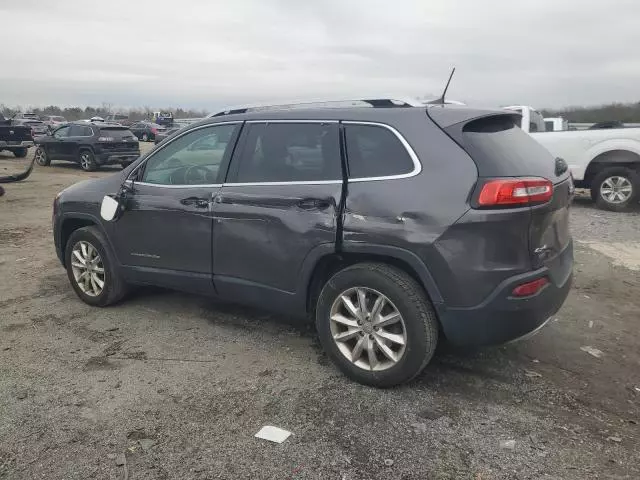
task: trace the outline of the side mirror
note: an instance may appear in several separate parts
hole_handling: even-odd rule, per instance
[[[107,221],[111,221],[115,220],[119,209],[120,209],[120,203],[112,197],[108,195],[104,196],[102,201],[100,213],[102,218]]]

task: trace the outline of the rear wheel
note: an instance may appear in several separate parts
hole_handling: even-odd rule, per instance
[[[46,166],[50,165],[50,161],[51,161],[47,154],[46,150],[42,147],[38,147],[35,152],[35,160],[38,165],[42,166]]]
[[[333,276],[324,286],[318,300],[316,311],[316,325],[320,340],[330,359],[349,377],[358,382],[378,387],[390,387],[410,380],[420,373],[431,359],[436,348],[438,337],[438,323],[432,306],[422,289],[415,280],[401,270],[384,264],[364,263],[347,267]]]
[[[115,260],[107,249],[107,243],[101,231],[95,226],[80,228],[72,233],[67,243],[65,251],[65,261],[68,277],[74,290],[80,299],[89,305],[100,306],[107,306],[120,300],[126,293],[126,287],[117,270]]]
[[[81,168],[86,171],[95,171],[98,165],[97,164],[93,152],[89,150],[82,150],[79,154],[79,159]]]
[[[595,198],[596,204],[601,208],[614,211],[623,211],[630,207],[635,201],[638,196],[638,191],[640,188],[640,178],[637,172],[625,167],[611,167],[603,170],[595,176],[591,185],[592,197]]]
[[[14,156],[18,158],[22,158],[26,157],[28,150],[27,148],[19,148],[13,150]]]

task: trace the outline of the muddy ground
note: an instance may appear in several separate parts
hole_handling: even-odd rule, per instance
[[[441,351],[422,375],[409,386],[381,391],[349,382],[326,360],[311,328],[267,313],[211,302],[205,298],[146,288],[114,308],[91,308],[77,300],[55,255],[51,233],[51,203],[56,191],[82,179],[109,174],[108,170],[87,174],[70,164],[56,163],[51,167],[39,167],[27,181],[5,186],[8,192],[0,200],[0,478],[15,479],[374,479],[640,479],[640,213],[614,214],[597,210],[583,197],[572,208],[573,231],[576,242],[575,288],[554,320],[533,339],[503,347],[461,352]],[[293,431],[293,436],[279,446],[252,437],[267,423]],[[18,161],[5,152],[0,154],[0,173],[18,170]],[[582,346],[599,349],[598,357],[582,350]]]

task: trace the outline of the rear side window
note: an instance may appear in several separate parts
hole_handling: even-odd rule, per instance
[[[72,125],[70,129],[70,131],[69,136],[73,137],[84,136],[92,136],[93,134],[91,127],[78,125]]]
[[[410,173],[414,168],[413,162],[407,150],[396,135],[388,129],[380,126],[371,125],[345,124],[346,146],[349,174],[350,179],[361,178],[392,176]]]
[[[235,181],[239,183],[272,182],[305,182],[338,180],[342,178],[338,130],[337,123],[256,123],[248,125],[238,166]]]

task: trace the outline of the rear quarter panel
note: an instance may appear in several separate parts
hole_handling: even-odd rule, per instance
[[[438,240],[469,208],[467,201],[477,179],[477,170],[473,161],[466,153],[427,118],[423,110],[421,116],[405,115],[406,121],[393,123],[385,122],[399,131],[420,159],[423,171],[414,177],[389,180],[349,181],[343,224],[343,249],[347,252],[363,244],[392,246],[410,251],[423,261],[439,289],[447,289],[446,285],[452,281],[452,273],[449,266],[450,257],[459,253],[450,243],[440,244]],[[459,248],[467,248],[467,245],[460,244]]]

